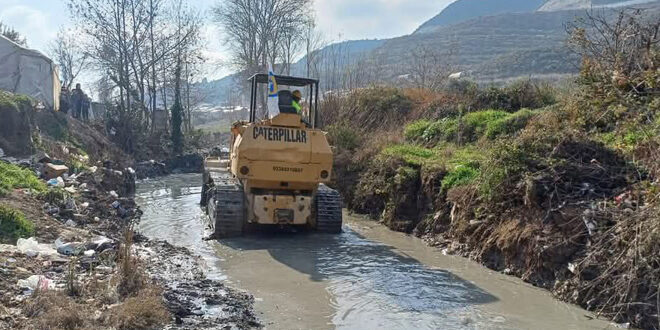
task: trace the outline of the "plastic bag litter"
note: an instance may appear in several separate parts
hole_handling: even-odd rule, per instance
[[[55,288],[55,283],[51,280],[42,275],[32,275],[26,279],[17,281],[17,285],[22,288],[32,290],[38,289],[43,290],[51,290]]]
[[[41,256],[57,256],[57,251],[53,248],[51,244],[41,244],[33,237],[30,238],[26,239],[19,238],[16,245],[19,250],[23,253],[30,257]]]

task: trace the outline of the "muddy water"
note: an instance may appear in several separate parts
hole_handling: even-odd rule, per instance
[[[496,273],[463,258],[446,256],[415,238],[392,232],[374,222],[345,214],[346,223],[343,234],[334,236],[305,233],[261,233],[242,238],[209,242],[202,241],[201,237],[206,234],[202,212],[198,206],[201,177],[197,175],[175,175],[138,184],[138,201],[144,212],[140,228],[146,236],[167,240],[173,244],[189,247],[207,261],[209,276],[226,280],[236,287],[247,290],[255,296],[257,310],[267,329],[559,329],[602,329],[613,328],[608,322],[597,320],[588,312],[554,300],[547,292],[531,287],[517,279]]]

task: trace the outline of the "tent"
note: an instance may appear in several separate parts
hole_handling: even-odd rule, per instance
[[[45,107],[55,110],[59,110],[59,101],[61,89],[57,67],[52,60],[38,51],[25,48],[0,35],[0,89],[19,94],[27,95],[43,103]]]

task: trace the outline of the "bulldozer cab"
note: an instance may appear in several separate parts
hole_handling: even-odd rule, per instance
[[[275,75],[275,79],[278,87],[286,86],[295,88],[300,90],[307,102],[309,111],[307,113],[303,112],[302,119],[306,126],[313,129],[319,126],[318,102],[319,88],[319,81],[314,79]],[[248,80],[251,86],[250,113],[249,122],[254,123],[266,118],[261,118],[257,113],[257,97],[260,85],[268,85],[269,81],[269,74],[255,74]],[[292,90],[284,89],[278,90],[278,102],[280,113],[289,114],[298,114],[292,105],[293,97]]]

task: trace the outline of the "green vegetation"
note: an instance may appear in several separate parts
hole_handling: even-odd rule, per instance
[[[431,161],[437,161],[439,156],[435,150],[426,148],[419,146],[408,144],[404,144],[400,145],[394,145],[386,147],[382,152],[382,155],[397,158],[402,160],[408,164],[417,166],[421,166],[425,163]]]
[[[17,111],[21,111],[24,109],[30,108],[32,103],[31,99],[27,96],[15,94],[0,90],[0,107],[7,108],[11,108]]]
[[[357,148],[360,144],[358,135],[356,131],[348,125],[344,124],[338,124],[332,125],[326,128],[331,145],[346,150],[353,150]]]
[[[460,118],[444,118],[434,122],[424,119],[413,122],[405,127],[404,131],[404,135],[407,140],[413,142],[437,143],[440,142],[456,142],[467,143],[474,142],[485,136],[490,140],[503,136],[512,136],[524,128],[527,124],[540,111],[534,111],[527,109],[523,109],[513,113],[497,110],[491,110],[477,111],[469,113]]]
[[[13,189],[22,188],[31,189],[37,192],[42,192],[46,190],[46,186],[44,182],[40,180],[36,176],[31,170],[22,168],[12,164],[0,161],[0,196],[6,195]]]
[[[404,136],[407,140],[411,141],[420,140],[429,127],[434,123],[429,120],[425,119],[421,119],[413,122],[405,127]]]
[[[460,165],[455,168],[451,171],[443,178],[442,183],[442,190],[447,191],[452,188],[472,183],[480,174],[479,170],[475,168],[468,166]]]
[[[0,241],[7,241],[14,242],[19,238],[26,238],[32,236],[34,233],[34,227],[33,223],[26,219],[23,213],[4,205],[0,205]]]

